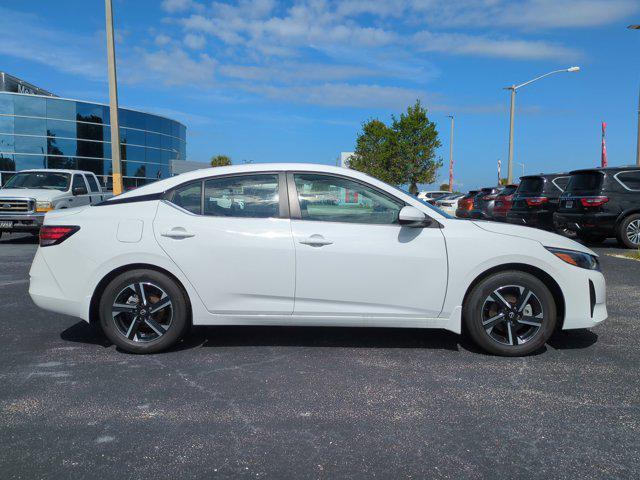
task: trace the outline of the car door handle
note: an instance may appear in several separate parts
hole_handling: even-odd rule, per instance
[[[178,239],[190,238],[195,236],[195,234],[187,231],[187,230],[181,227],[175,227],[168,231],[161,233],[161,236],[169,238]]]
[[[315,247],[319,247],[333,244],[333,242],[324,238],[323,235],[315,234],[305,239],[301,239],[299,243]]]

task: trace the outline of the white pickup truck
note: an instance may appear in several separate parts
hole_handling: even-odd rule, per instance
[[[25,170],[17,173],[4,185],[0,189],[0,236],[5,232],[29,232],[33,234],[37,234],[43,222],[46,211],[69,208],[99,203],[113,196],[110,192],[103,191],[95,174],[91,172],[75,170],[41,169],[43,170]]]

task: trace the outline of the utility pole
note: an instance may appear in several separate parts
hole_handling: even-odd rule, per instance
[[[120,140],[119,132],[118,109],[117,79],[115,51],[112,0],[105,0],[106,26],[108,73],[109,78],[110,118],[111,142],[113,190],[114,195],[118,195],[122,193],[123,189],[121,170]]]
[[[450,154],[449,177],[449,191],[453,193],[453,167],[454,163],[453,156],[454,132],[454,115],[450,115],[447,117],[451,119],[450,147]]]
[[[639,91],[638,105],[638,109],[637,140],[636,161],[636,165],[640,166],[640,89]],[[633,30],[640,30],[640,25],[636,24],[637,25],[630,25],[626,28]]]

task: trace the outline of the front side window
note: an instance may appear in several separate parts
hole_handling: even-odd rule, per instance
[[[209,179],[205,181],[204,202],[204,214],[214,216],[254,218],[264,218],[279,217],[279,179],[277,174],[258,174],[254,175],[242,175]]]
[[[172,198],[172,203],[194,214],[201,214],[202,186],[202,182],[198,180],[198,182],[185,185],[179,187],[174,190]]]
[[[74,190],[77,188],[82,188],[86,189],[86,185],[82,175],[75,174],[73,177],[72,189]]]
[[[294,175],[302,219],[306,220],[371,224],[397,224],[399,213],[402,207],[403,203],[375,189],[354,181],[339,177],[329,175],[300,173]]]

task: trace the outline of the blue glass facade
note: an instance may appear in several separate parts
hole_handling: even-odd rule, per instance
[[[92,171],[101,178],[104,185],[111,185],[110,109],[107,105],[77,101],[55,97],[0,92],[0,181],[3,185],[14,172],[30,168],[66,168]],[[119,109],[120,137],[123,181],[126,189],[171,176],[170,166],[171,160],[184,160],[186,156],[186,127],[179,122],[160,116],[127,109]]]

